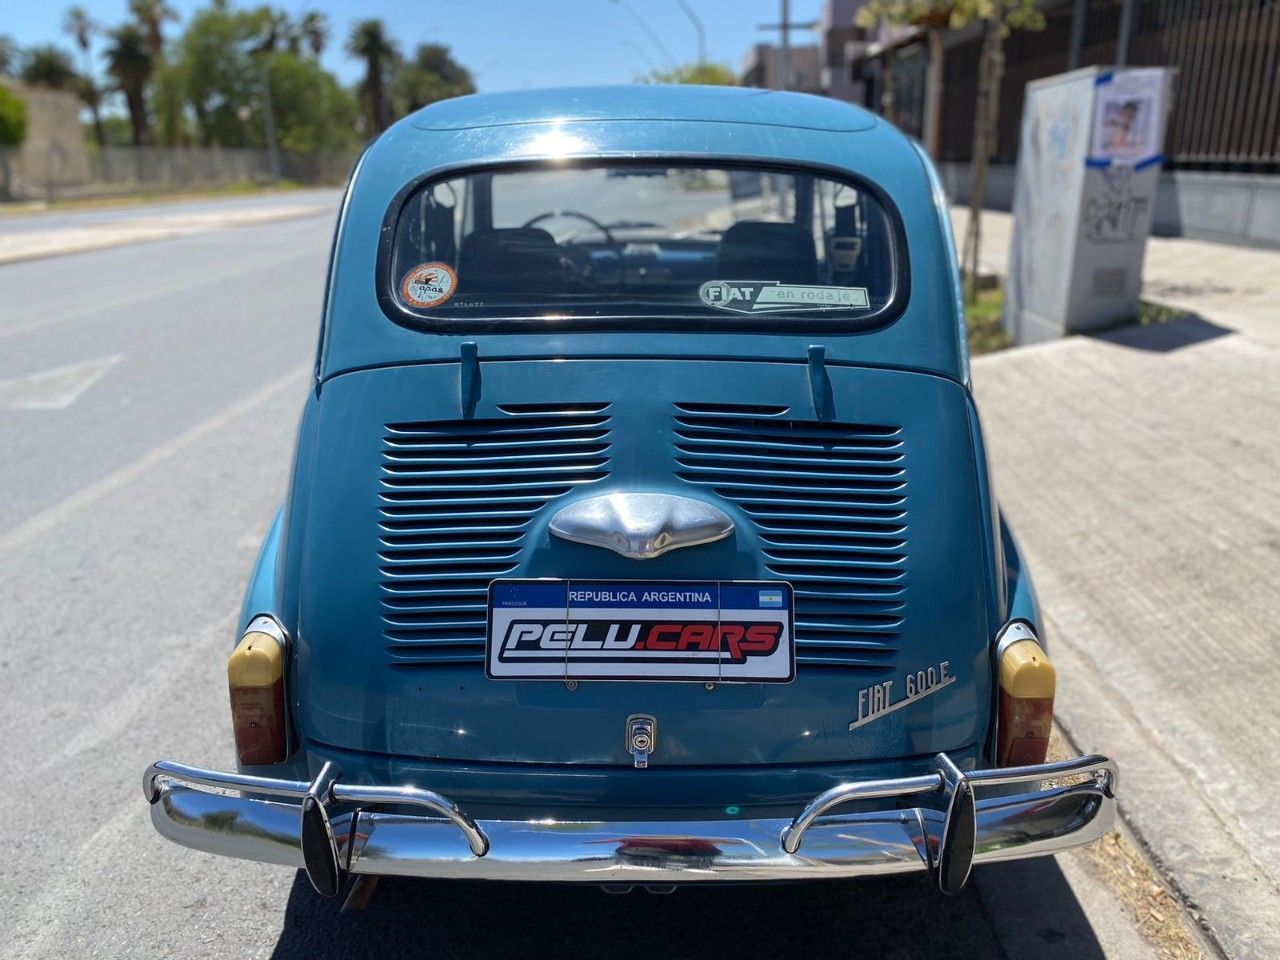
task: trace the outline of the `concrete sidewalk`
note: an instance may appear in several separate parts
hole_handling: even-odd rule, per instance
[[[259,224],[329,214],[334,209],[331,203],[300,203],[299,198],[284,194],[265,194],[255,197],[229,197],[160,204],[73,211],[55,211],[35,216],[17,215],[0,219],[0,265],[114,247],[126,244],[183,236],[231,227]]]
[[[973,377],[992,451],[997,492],[1032,566],[1045,614],[1051,654],[1060,666],[1059,718],[1082,748],[1110,752],[1120,760],[1122,811],[1221,946],[1231,957],[1280,957],[1280,825],[1274,810],[1280,795],[1270,764],[1280,733],[1280,698],[1276,695],[1280,634],[1280,254],[1185,240],[1156,239],[1149,246],[1143,295],[1193,311],[1196,316],[1096,337],[1079,337],[978,358]],[[985,214],[984,261],[1003,273],[1010,218]]]
[[[1274,344],[1280,343],[1280,250],[1242,247],[1184,238],[1150,238],[1143,273],[1143,298],[1212,317],[1230,317],[1238,328],[1248,328],[1249,334]],[[1001,211],[984,211],[981,224],[982,236],[980,262],[985,272],[1003,277],[1007,270],[1013,216]],[[952,207],[952,220],[958,243],[962,243],[968,219],[967,208]]]

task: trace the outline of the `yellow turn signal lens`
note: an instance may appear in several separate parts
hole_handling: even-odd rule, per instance
[[[287,759],[288,751],[284,688],[285,651],[281,640],[267,632],[251,630],[242,637],[229,659],[227,666],[234,734],[240,763],[248,765],[274,763]]]
[[[997,762],[999,766],[1016,766],[1043,763],[1047,754],[1052,723],[1056,680],[1056,671],[1037,641],[1029,637],[1012,643],[1003,650],[999,664],[999,708],[997,726]]]

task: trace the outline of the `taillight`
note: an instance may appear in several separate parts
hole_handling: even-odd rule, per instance
[[[261,616],[253,621],[229,658],[227,667],[233,728],[239,760],[242,764],[251,765],[281,762],[288,757],[288,735],[284,684],[285,668],[285,640],[283,632],[273,620]]]
[[[999,766],[1016,766],[1043,763],[1047,754],[1052,723],[1056,678],[1055,670],[1031,630],[1021,623],[1011,625],[998,648],[999,703],[998,707],[996,760]]]

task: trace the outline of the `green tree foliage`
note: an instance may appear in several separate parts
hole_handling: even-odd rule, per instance
[[[361,85],[362,106],[371,132],[376,134],[386,129],[391,121],[389,100],[387,93],[389,74],[398,62],[399,54],[397,44],[387,36],[384,24],[379,19],[365,19],[354,24],[346,46],[348,53],[365,61],[365,75]]]
[[[19,75],[23,82],[31,85],[66,90],[79,90],[79,77],[70,55],[57,46],[47,44],[29,48],[23,53]]]
[[[24,102],[15,94],[3,86],[0,86],[0,199],[10,199],[12,195],[11,177],[8,152],[2,148],[20,146],[26,135],[26,110]]]
[[[244,146],[247,140],[246,124],[239,117],[240,107],[250,107],[261,79],[257,63],[251,51],[261,43],[262,19],[252,12],[234,11],[211,6],[196,13],[173,48],[173,75],[165,79],[172,92],[168,96],[190,107],[197,142],[203,146]]]
[[[354,146],[356,109],[354,97],[314,60],[291,49],[323,50],[327,27],[322,16],[293,23],[278,11],[266,6],[243,10],[215,4],[196,12],[179,38],[170,46],[171,64],[157,76],[155,86],[156,111],[164,143],[194,142],[204,146],[265,146],[264,94],[269,90],[278,144],[282,149],[305,152]]]
[[[643,79],[643,82],[658,84],[694,84],[727,86],[738,85],[739,81],[737,76],[729,66],[717,63],[694,63],[679,66],[669,70],[656,70]]]
[[[15,94],[0,85],[0,146],[18,146],[24,141],[26,133],[26,110],[24,102]]]
[[[421,44],[417,48],[413,59],[396,66],[392,83],[392,100],[398,114],[413,112],[434,102],[475,92],[474,81],[469,71],[453,59],[447,46],[436,44]]]
[[[307,154],[338,148],[349,148],[356,145],[355,127],[357,108],[354,96],[314,60],[289,53],[280,53],[271,57],[269,65],[270,90],[280,149]]]
[[[1011,28],[1042,29],[1044,21],[1035,0],[868,0],[857,13],[855,23],[870,30],[883,22],[899,26],[910,25],[941,29],[961,29],[977,21],[999,17]]]

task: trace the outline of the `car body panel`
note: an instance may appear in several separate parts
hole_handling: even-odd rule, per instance
[[[848,467],[867,487],[876,503],[846,509],[848,532],[815,561],[788,560],[795,552],[764,541],[748,509],[756,495],[751,440],[734,433],[744,459],[735,463],[689,439],[710,420],[681,410],[723,406],[749,383],[754,406],[769,406],[778,428],[815,423],[806,366],[722,361],[576,360],[488,362],[474,424],[516,429],[530,422],[501,410],[535,395],[576,408],[600,408],[608,451],[583,458],[567,449],[562,467],[492,470],[484,459],[441,488],[438,474],[390,474],[388,422],[419,420],[466,432],[457,407],[458,364],[424,364],[347,374],[327,384],[315,435],[315,483],[306,512],[292,518],[304,540],[298,582],[324,586],[303,592],[296,622],[295,698],[300,729],[309,740],[369,752],[498,762],[626,764],[621,728],[628,713],[643,711],[663,717],[664,732],[654,764],[746,764],[819,762],[927,754],[980,740],[990,696],[986,594],[976,476],[969,458],[965,390],[943,377],[859,368],[831,367],[832,392],[841,398],[829,423],[888,424],[895,431],[891,449],[871,451],[882,459]],[[796,627],[802,669],[792,685],[722,684],[712,693],[697,683],[585,683],[573,691],[560,682],[485,681],[481,670],[485,586],[494,577],[646,579],[791,579],[800,591]],[[738,521],[733,537],[648,561],[550,537],[546,527],[556,508],[577,498],[622,490],[678,493],[712,502]],[[947,660],[960,682],[919,705],[851,732],[859,690]],[[498,530],[474,528],[475,543],[441,540],[438,523],[418,524],[414,505],[463,498],[469,511],[516,510]],[[804,597],[805,587],[842,583],[860,617],[827,615],[828,604]],[[803,497],[834,513],[851,493],[804,486]],[[794,479],[765,476],[764,483],[814,483],[810,475]],[[451,582],[458,588],[442,599],[434,584]],[[814,662],[830,652],[838,666]]]

